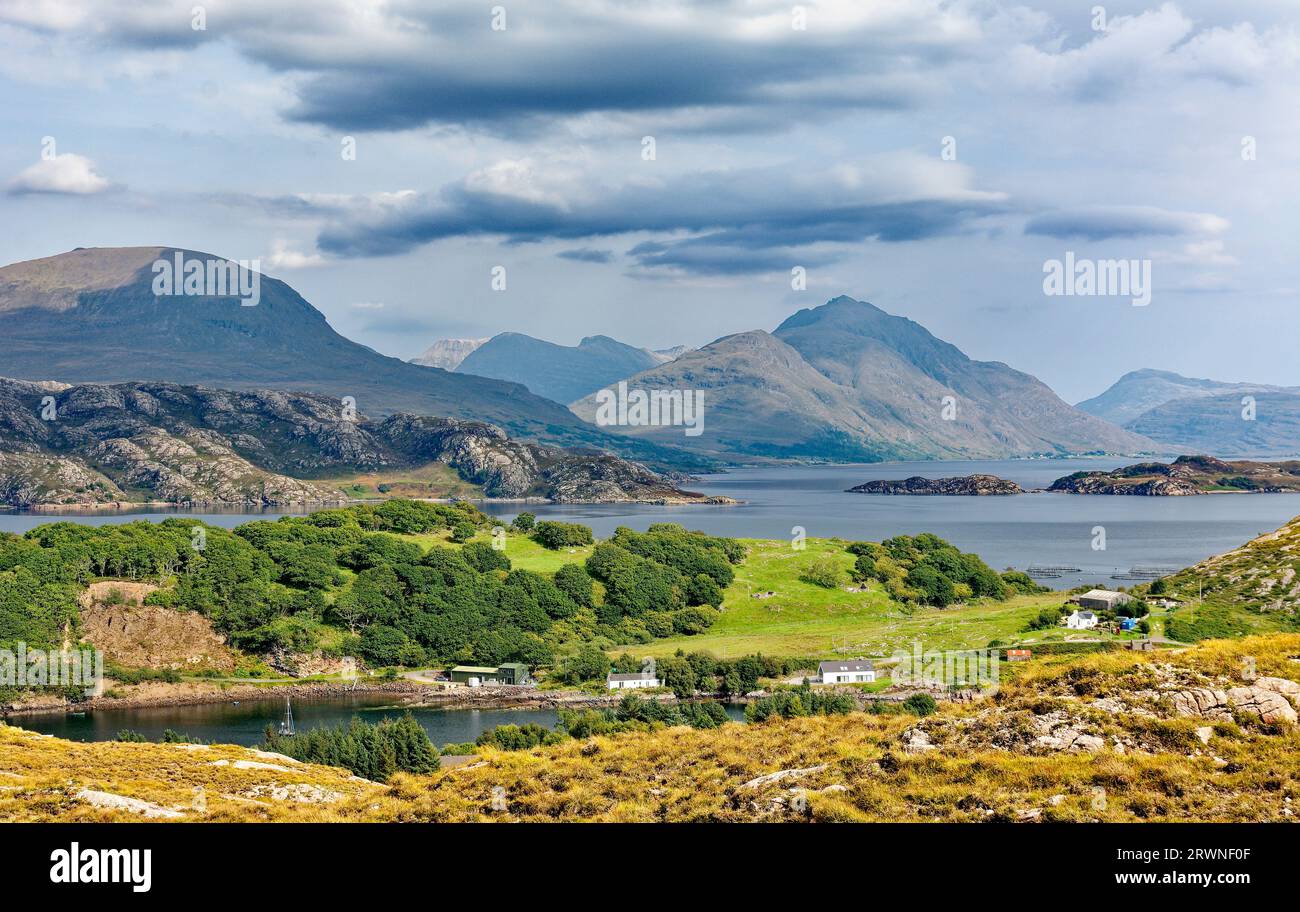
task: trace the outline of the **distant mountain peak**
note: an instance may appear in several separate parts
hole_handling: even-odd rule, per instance
[[[242,306],[238,298],[214,295],[160,296],[153,292],[153,261],[180,253],[191,259],[230,260],[181,247],[84,248],[0,268],[0,338],[4,339],[3,374],[17,378],[82,383],[161,381],[229,388],[274,388],[354,398],[357,409],[378,417],[398,411],[493,422],[516,436],[566,445],[623,446],[614,438],[581,422],[564,407],[507,382],[433,370],[382,355],[333,331],[321,312],[284,282],[262,274],[258,306]]]
[[[706,390],[707,432],[699,437],[675,441],[720,455],[871,461],[914,458],[968,458],[1099,452],[1150,453],[1154,442],[1071,408],[1036,378],[997,362],[975,361],[916,322],[845,295],[793,314],[771,333],[755,330],[729,335],[629,379],[630,387]],[[624,432],[667,442],[674,439],[674,428],[619,428]],[[595,413],[591,397],[572,406],[583,417]],[[950,421],[942,413],[942,403],[951,400],[955,409]]]

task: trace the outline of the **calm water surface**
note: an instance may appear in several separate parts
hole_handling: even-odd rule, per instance
[[[715,534],[759,538],[789,538],[797,525],[809,536],[872,540],[929,531],[977,554],[996,569],[1051,565],[1078,568],[1046,583],[1063,589],[1085,582],[1103,582],[1138,566],[1175,570],[1234,547],[1300,514],[1300,494],[1157,497],[1089,496],[1043,493],[1009,497],[878,496],[846,493],[845,489],[871,479],[900,479],[915,475],[934,478],[983,472],[1012,480],[1027,489],[1047,487],[1054,479],[1075,471],[1107,469],[1131,463],[1133,459],[1094,459],[925,462],[752,468],[703,477],[688,488],[745,501],[739,506],[535,505],[488,504],[485,509],[508,520],[523,508],[536,514],[587,524],[603,537],[622,524],[639,530],[655,522],[674,521]],[[228,527],[252,520],[286,515],[286,511],[220,512],[139,511],[57,516],[49,514],[0,514],[0,530],[20,532],[57,518],[97,524],[181,515]],[[1105,550],[1094,550],[1097,526],[1105,530]]]

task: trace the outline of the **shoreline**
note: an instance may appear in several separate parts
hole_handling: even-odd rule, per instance
[[[111,710],[144,709],[282,700],[288,698],[304,699],[383,695],[393,697],[395,706],[414,708],[471,709],[537,709],[588,708],[617,705],[623,694],[595,694],[574,690],[539,690],[535,688],[506,686],[443,688],[406,679],[349,684],[342,682],[312,682],[277,684],[246,683],[222,685],[196,683],[139,685],[142,692],[120,697],[94,697],[81,702],[18,703],[0,706],[0,721]],[[656,700],[677,702],[672,694],[650,694]]]

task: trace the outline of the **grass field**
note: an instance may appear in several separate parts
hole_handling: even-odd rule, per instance
[[[625,648],[639,655],[661,656],[704,649],[723,659],[759,652],[775,656],[889,656],[897,650],[911,650],[914,640],[927,649],[983,648],[993,641],[1020,645],[1077,640],[1118,639],[1105,631],[1070,631],[1063,628],[1025,632],[1026,623],[1044,608],[1063,605],[1064,593],[1018,596],[1006,602],[981,601],[947,608],[919,608],[909,612],[887,596],[875,582],[864,592],[849,592],[854,558],[845,551],[848,542],[835,539],[807,539],[805,550],[794,550],[788,541],[742,540],[750,550],[745,562],[736,567],[736,579],[726,591],[722,615],[708,631],[694,636],[679,636]],[[505,552],[515,567],[551,575],[566,563],[583,563],[591,553],[591,546],[551,551],[513,530],[507,535]],[[831,590],[799,579],[811,564],[830,559],[842,570],[841,585]],[[407,537],[426,546],[451,545],[446,532]],[[769,599],[752,598],[753,593],[775,592]],[[474,540],[490,542],[490,535],[483,531]]]

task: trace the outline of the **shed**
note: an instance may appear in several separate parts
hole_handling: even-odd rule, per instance
[[[453,682],[466,683],[473,685],[496,682],[498,669],[494,666],[481,666],[459,665],[452,668],[449,673],[450,678]]]
[[[522,663],[503,663],[496,669],[498,679],[504,684],[519,685],[527,683],[530,679],[528,666]]]

